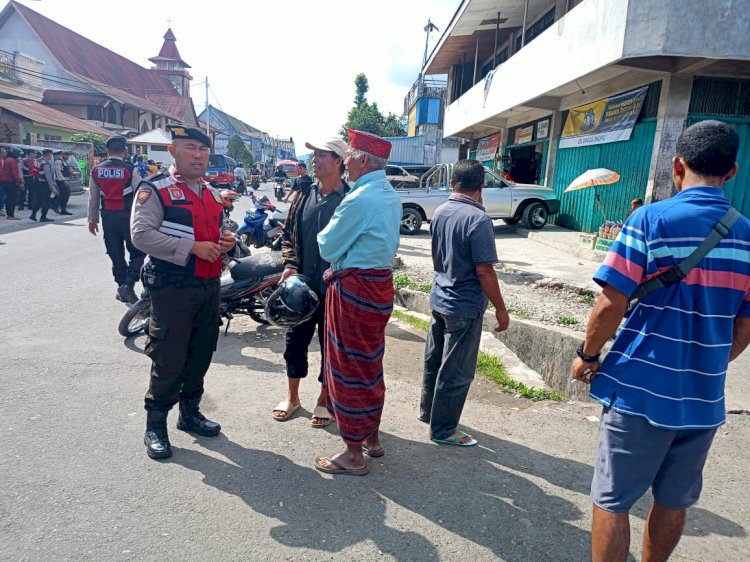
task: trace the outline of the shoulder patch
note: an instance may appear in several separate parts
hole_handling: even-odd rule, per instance
[[[219,192],[215,189],[211,189],[211,192],[215,201],[220,204],[223,205],[223,201],[221,196]]]
[[[153,191],[147,187],[141,187],[137,193],[136,200],[138,205],[143,205],[147,201]]]

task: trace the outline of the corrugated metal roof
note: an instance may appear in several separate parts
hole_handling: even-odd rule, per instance
[[[134,144],[170,145],[172,142],[171,135],[164,129],[158,128],[146,132],[132,138],[128,139],[127,143]]]
[[[112,133],[111,132],[91,124],[60,111],[37,102],[28,100],[22,100],[0,99],[0,107],[8,111],[22,116],[30,120],[35,124],[68,131],[77,132],[91,132],[108,136]]]
[[[87,106],[104,106],[111,102],[110,98],[102,94],[98,94],[83,92],[78,92],[63,90],[45,90],[43,96],[42,103],[49,105],[64,105]]]
[[[64,68],[78,75],[97,81],[142,97],[150,93],[156,94],[173,95],[176,91],[167,79],[86,38],[17,2],[11,1],[10,3],[30,25]]]
[[[391,151],[388,161],[389,164],[406,165],[410,164],[415,165],[420,165],[424,163],[425,152],[424,147],[424,135],[415,135],[417,136],[397,137],[384,137],[392,143]]]

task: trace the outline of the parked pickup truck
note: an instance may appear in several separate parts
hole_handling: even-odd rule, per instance
[[[557,213],[561,205],[552,188],[538,185],[513,183],[503,179],[485,166],[485,186],[482,192],[483,204],[488,215],[493,219],[502,219],[509,224],[516,224],[520,222],[529,229],[541,229],[547,222],[549,216]],[[423,222],[430,221],[436,208],[448,199],[451,193],[450,182],[453,170],[453,164],[437,164],[420,178],[419,189],[397,190],[402,200],[403,212],[400,230],[401,234],[412,235],[418,233]]]

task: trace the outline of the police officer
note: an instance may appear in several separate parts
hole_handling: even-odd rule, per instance
[[[126,149],[126,138],[118,135],[109,138],[106,142],[107,158],[92,169],[89,185],[88,228],[90,233],[96,237],[99,229],[99,212],[100,206],[105,247],[112,263],[112,272],[117,286],[116,299],[128,303],[135,303],[138,299],[134,291],[134,286],[138,279],[146,255],[132,244],[130,233],[130,215],[135,187],[140,183],[141,177],[133,165],[124,161]],[[125,248],[128,252],[129,262],[125,261]]]
[[[151,318],[146,353],[152,360],[150,383],[145,399],[147,423],[144,441],[150,458],[166,458],[172,455],[166,424],[168,411],[179,401],[178,429],[206,436],[216,436],[220,431],[221,425],[204,417],[199,410],[204,378],[210,364],[217,341],[220,321],[219,306],[219,278],[222,267],[221,254],[233,250],[236,241],[230,232],[222,232],[223,204],[220,195],[202,179],[206,172],[211,148],[210,138],[198,129],[171,125],[172,144],[167,148],[175,161],[172,173],[160,173],[141,182],[136,194],[131,220],[131,237],[134,245],[150,255],[150,262],[144,268],[143,280],[151,291]]]

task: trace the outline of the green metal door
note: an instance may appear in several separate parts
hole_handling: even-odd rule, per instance
[[[558,149],[556,159],[553,188],[561,202],[561,211],[552,218],[554,223],[564,227],[583,232],[596,232],[604,220],[596,202],[593,187],[563,194],[565,189],[575,178],[589,169],[598,168],[606,168],[620,174],[620,181],[614,184],[597,188],[602,201],[605,215],[608,220],[624,221],[632,199],[637,197],[645,198],[656,126],[656,119],[650,118],[635,125],[630,140],[584,147]]]
[[[738,132],[740,139],[740,144],[737,159],[739,169],[735,177],[725,184],[724,189],[726,197],[731,204],[745,216],[750,218],[750,194],[748,194],[748,185],[750,185],[750,118],[729,118],[725,116],[707,117],[709,116],[688,115],[688,126],[703,120],[714,119],[730,123]]]

